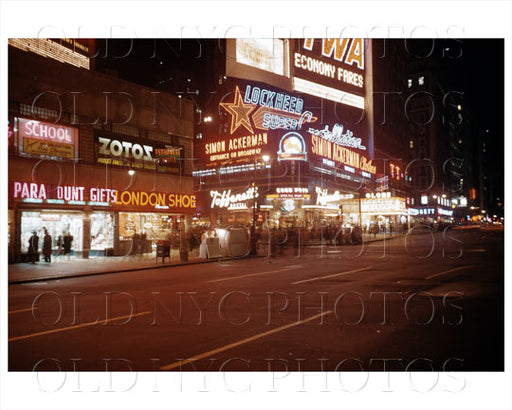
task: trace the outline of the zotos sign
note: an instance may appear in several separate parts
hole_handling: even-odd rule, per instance
[[[147,161],[152,161],[154,160],[152,155],[154,148],[151,146],[126,141],[122,141],[105,137],[97,137],[100,144],[98,153],[102,156],[122,157],[127,159],[131,159]]]

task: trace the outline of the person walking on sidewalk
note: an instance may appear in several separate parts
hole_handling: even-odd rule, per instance
[[[73,240],[73,236],[68,232],[67,232],[63,239],[63,243],[64,255],[67,256],[67,259],[70,259],[71,245]]]
[[[29,246],[28,253],[29,259],[33,265],[35,262],[39,260],[38,247],[39,242],[39,238],[36,231],[34,231],[32,236],[29,239]]]
[[[42,253],[43,252],[45,262],[51,263],[52,246],[52,238],[51,236],[45,228],[44,232],[43,245]]]

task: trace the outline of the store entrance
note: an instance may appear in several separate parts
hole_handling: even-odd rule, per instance
[[[84,213],[80,211],[41,210],[39,211],[23,211],[21,215],[21,253],[25,255],[28,251],[29,239],[34,231],[39,237],[39,247],[42,248],[45,228],[52,237],[52,245],[53,255],[57,256],[59,252],[59,237],[63,237],[68,232],[73,238],[71,246],[71,257],[81,257],[83,250],[83,227]],[[104,212],[94,212],[90,214],[91,226],[91,248],[89,252],[89,257],[94,256],[104,256],[105,249],[113,247],[113,219],[110,213]]]

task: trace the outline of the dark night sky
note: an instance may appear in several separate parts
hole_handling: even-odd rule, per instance
[[[504,193],[504,64],[504,41],[497,39],[469,39],[464,41],[464,75],[467,97],[469,103],[471,132],[475,143],[478,136],[488,130],[490,137],[487,141],[490,167],[490,181],[495,199],[499,197],[502,202]],[[479,149],[478,145],[475,150]]]

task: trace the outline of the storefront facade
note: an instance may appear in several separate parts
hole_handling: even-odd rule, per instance
[[[152,252],[157,241],[170,240],[185,233],[189,226],[196,206],[190,158],[194,131],[192,103],[158,92],[158,101],[150,89],[98,73],[71,66],[9,47],[9,141],[8,230],[9,262],[25,261],[30,236],[36,231],[40,239],[39,246],[41,250],[45,229],[51,235],[54,254],[58,254],[62,236],[72,235],[71,257],[86,258],[98,256],[126,255],[133,252],[134,234],[140,238],[139,252],[144,253]],[[47,73],[44,81],[36,81],[42,71]],[[107,99],[104,90],[109,90]]]
[[[49,185],[25,181],[13,181],[10,189],[9,202],[13,228],[12,235],[14,240],[12,252],[14,259],[24,259],[23,255],[28,252],[29,239],[35,231],[41,239],[45,230],[52,236],[52,247],[54,255],[58,255],[62,239],[67,233],[73,237],[71,256],[87,258],[93,256],[121,256],[133,253],[133,236],[138,233],[144,240],[139,253],[152,253],[158,241],[174,242],[175,237],[183,234],[196,207],[196,199],[194,194],[166,192],[152,192],[95,188],[81,186]]]

